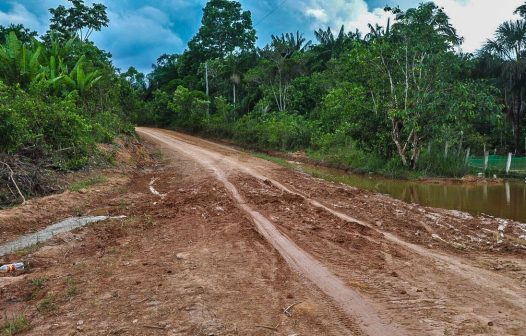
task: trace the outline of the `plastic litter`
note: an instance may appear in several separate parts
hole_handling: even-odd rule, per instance
[[[7,264],[0,266],[0,272],[3,273],[7,273],[14,272],[20,270],[24,270],[25,265],[21,262],[16,262],[18,263]]]

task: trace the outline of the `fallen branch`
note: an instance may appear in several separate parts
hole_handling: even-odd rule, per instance
[[[292,315],[290,311],[290,309],[291,309],[295,306],[301,303],[301,301],[299,302],[297,302],[290,305],[284,309],[283,308],[283,313],[289,317],[293,316]]]
[[[143,325],[143,327],[153,329],[165,330],[167,328],[165,327],[160,326],[148,325]]]
[[[279,324],[275,327],[263,325],[256,325],[256,327],[267,329],[277,332],[278,332],[277,326],[279,326]]]
[[[2,161],[0,161],[0,163],[4,164],[8,169],[10,173],[10,178],[14,185],[18,193],[21,197],[23,201],[22,204],[26,204],[26,200],[24,196],[20,190],[14,178],[14,173],[10,166],[6,163]]]

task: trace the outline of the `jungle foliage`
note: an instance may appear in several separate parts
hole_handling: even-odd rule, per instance
[[[70,0],[71,8],[60,7],[51,10],[50,29],[43,37],[21,25],[0,26],[0,205],[8,204],[19,196],[15,191],[19,185],[23,194],[30,195],[50,191],[54,188],[46,186],[46,171],[79,169],[87,165],[96,151],[98,143],[111,142],[115,136],[127,133],[131,135],[138,111],[143,107],[142,97],[138,96],[137,82],[131,81],[141,78],[132,69],[123,74],[113,66],[110,54],[98,48],[89,38],[92,31],[99,30],[108,24],[105,7],[99,4],[87,6],[81,0]]]
[[[495,39],[487,42],[479,52],[471,54],[461,52],[462,40],[442,9],[431,2],[403,11],[398,8],[385,8],[392,18],[383,26],[370,26],[368,32],[347,32],[343,26],[336,34],[329,28],[315,31],[316,43],[308,42],[300,32],[275,35],[267,46],[256,48],[250,12],[243,11],[238,1],[212,0],[204,7],[202,27],[182,54],[161,55],[148,76],[149,85],[145,92],[146,110],[138,119],[144,124],[175,128],[230,139],[258,149],[305,150],[321,160],[331,161],[361,170],[378,171],[388,174],[401,170],[415,170],[431,175],[462,175],[468,170],[463,163],[467,147],[473,152],[482,152],[483,148],[524,153],[525,95],[526,55],[523,49],[526,41],[526,19],[503,23],[496,32]]]

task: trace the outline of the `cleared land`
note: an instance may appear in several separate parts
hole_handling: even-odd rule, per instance
[[[27,334],[42,335],[93,334],[168,335],[523,335],[526,328],[526,273],[525,224],[406,204],[382,195],[327,182],[287,169],[219,144],[169,131],[138,128],[140,136],[163,153],[164,161],[137,168],[105,173],[106,180],[85,190],[33,200],[21,207],[0,212],[0,229],[6,241],[77,213],[96,215],[127,215],[128,219],[106,221],[72,233],[62,234],[46,245],[8,256],[7,260],[25,260],[31,268],[25,275],[0,277],[0,311],[6,312],[0,324],[25,316],[33,328]],[[497,243],[497,227],[506,223],[504,242]]]

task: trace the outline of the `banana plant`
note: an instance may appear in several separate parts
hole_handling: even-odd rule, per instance
[[[72,51],[72,46],[75,40],[71,39],[62,45],[58,40],[52,38],[50,47],[46,55],[46,64],[43,68],[42,76],[38,79],[44,79],[54,93],[59,93],[66,94],[76,89],[82,97],[85,93],[89,90],[101,79],[100,73],[96,70],[88,73],[85,72],[84,67],[86,59],[84,55],[79,58],[71,71],[68,68],[65,58],[71,55]]]
[[[63,79],[65,83],[69,86],[69,88],[77,90],[82,97],[85,93],[89,90],[102,78],[99,71],[95,70],[87,73],[84,70],[84,65],[85,57],[83,54],[79,59],[70,73],[63,75]]]
[[[27,87],[31,82],[37,78],[41,70],[41,57],[43,48],[41,44],[34,39],[31,45],[27,46],[19,40],[14,32],[10,32],[6,38],[6,42],[0,46],[0,77],[6,84],[11,85],[19,84],[23,87]]]

